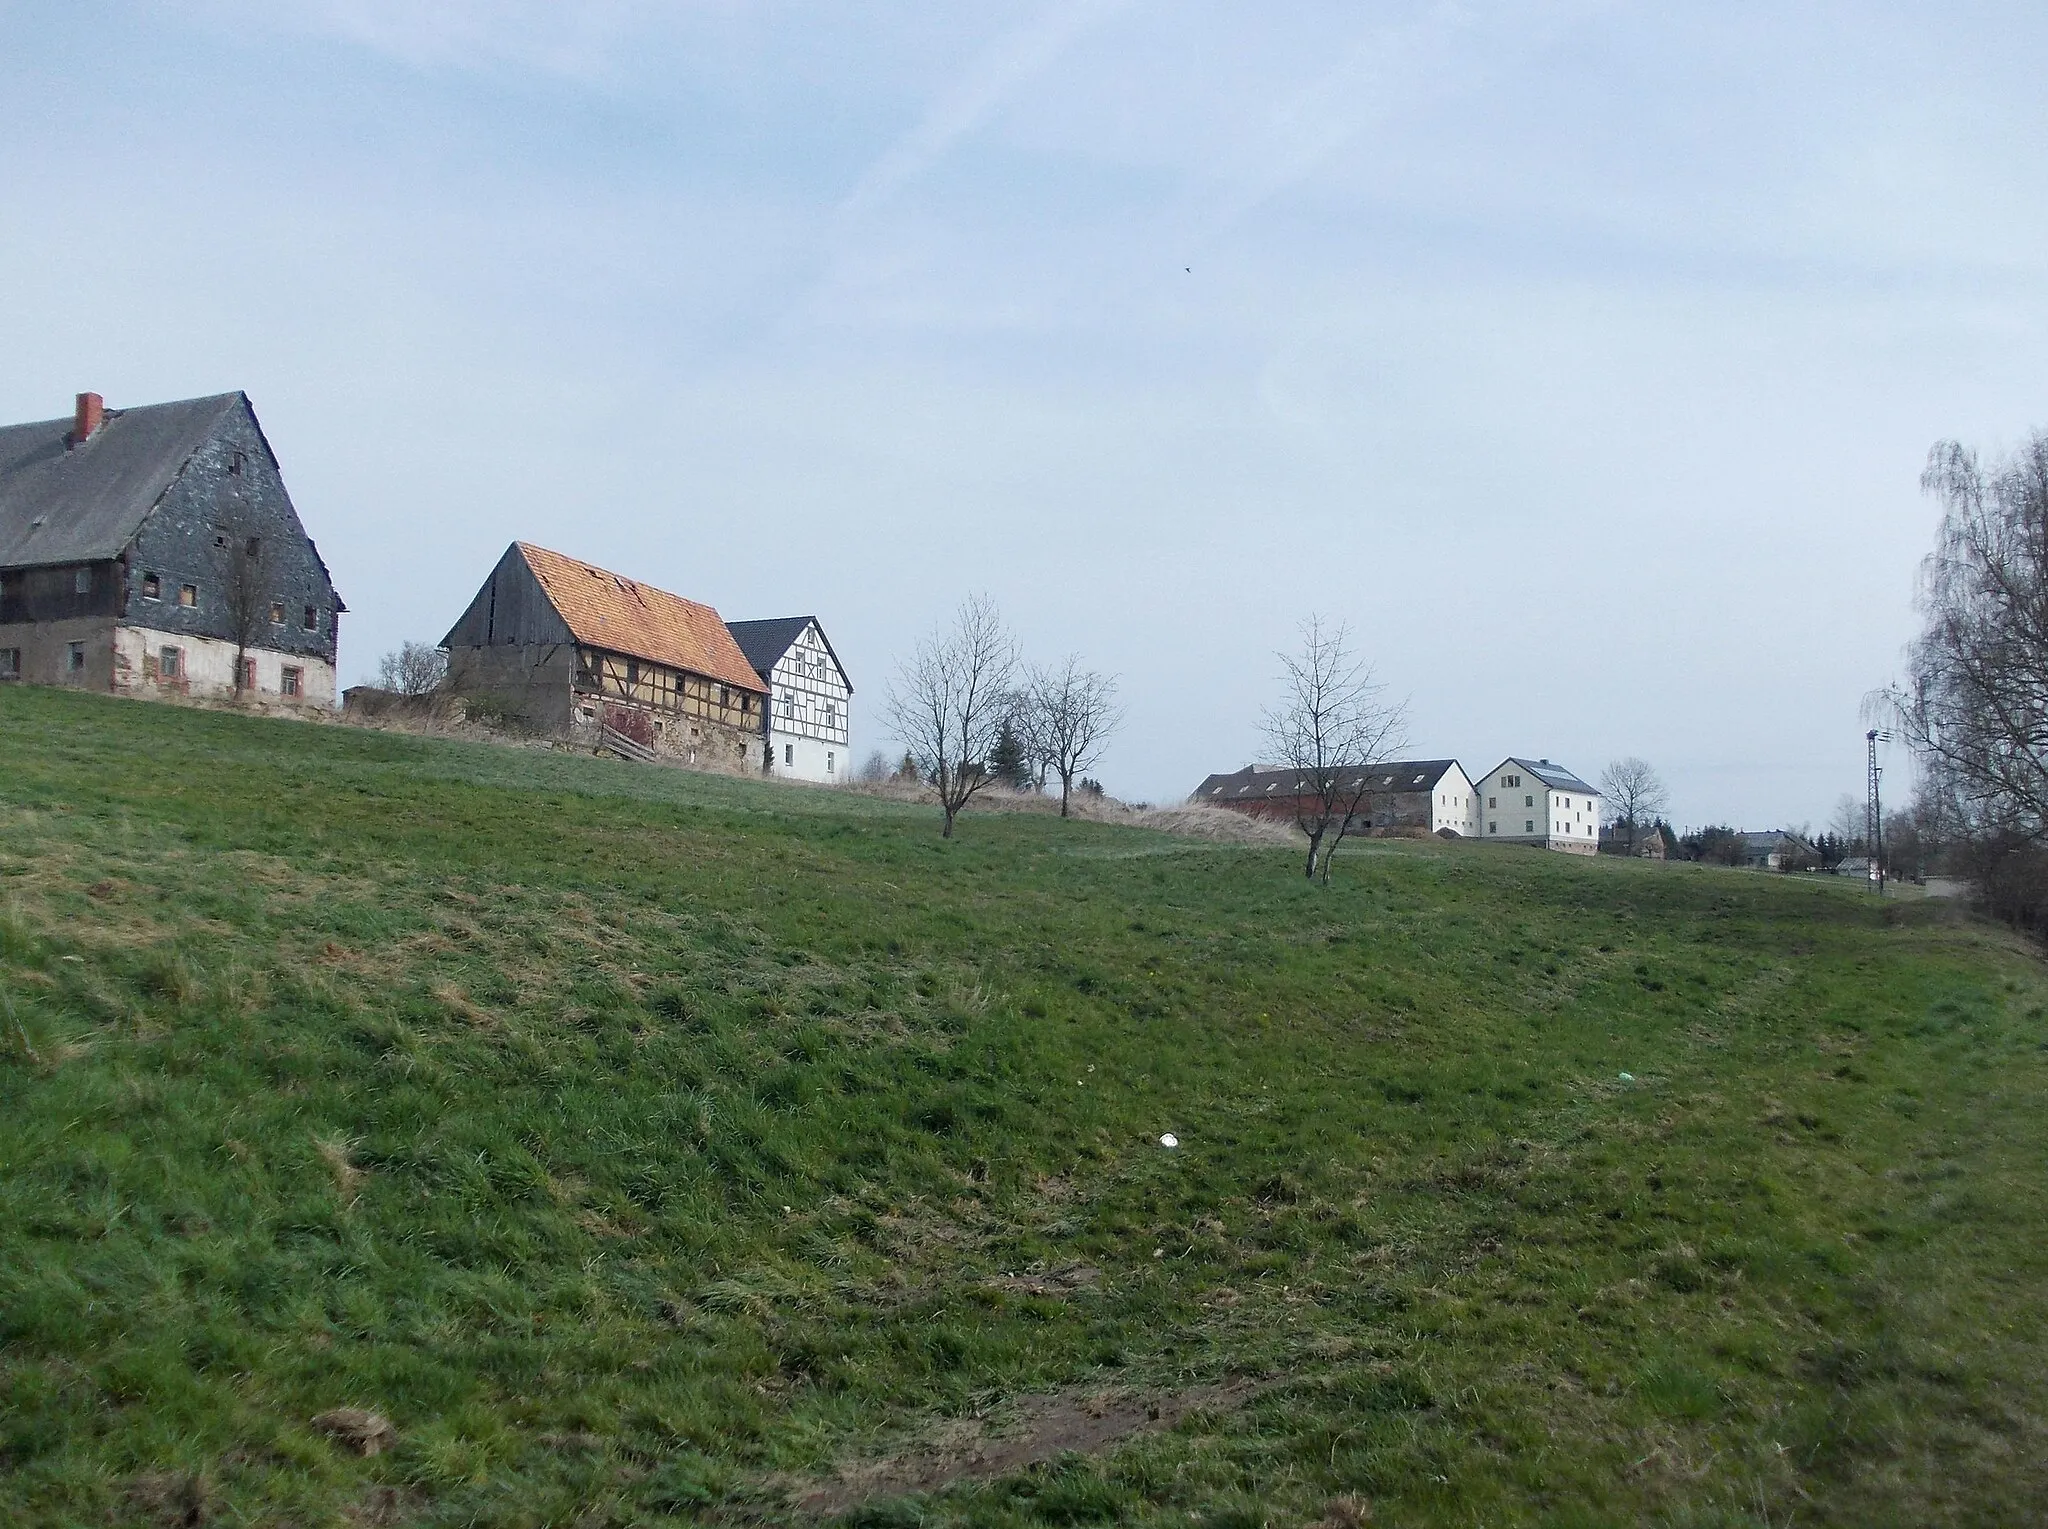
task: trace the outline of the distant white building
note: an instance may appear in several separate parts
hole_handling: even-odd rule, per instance
[[[1411,833],[1416,830],[1472,837],[1478,833],[1477,792],[1456,759],[1381,762],[1344,777],[1338,786],[1345,799],[1357,794],[1357,810],[1346,826],[1346,833]],[[1230,774],[1211,775],[1194,793],[1194,800],[1280,821],[1322,810],[1311,781],[1299,770],[1250,766]]]
[[[726,623],[735,641],[771,692],[765,719],[768,773],[773,776],[824,783],[842,780],[849,770],[852,685],[815,617],[796,617]]]
[[[1601,803],[1600,793],[1567,770],[1546,760],[1532,761],[1510,757],[1478,782],[1483,839],[1528,844],[1591,856],[1598,852]]]

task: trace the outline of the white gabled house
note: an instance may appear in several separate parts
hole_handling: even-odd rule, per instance
[[[1532,761],[1510,757],[1481,779],[1477,786],[1484,839],[1529,844],[1566,852],[1594,855],[1598,852],[1601,804],[1600,794],[1569,771],[1546,760]]]
[[[844,779],[849,769],[852,685],[816,618],[800,616],[727,623],[734,640],[771,692],[765,719],[768,773],[772,776],[823,783]]]

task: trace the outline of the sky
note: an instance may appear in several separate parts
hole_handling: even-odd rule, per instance
[[[1358,3],[1089,0],[961,5],[503,0],[0,1],[0,420],[52,419],[88,388],[116,407],[245,389],[344,599],[342,683],[371,679],[381,652],[446,632],[510,539],[526,538],[712,604],[728,619],[817,614],[854,680],[857,753],[888,746],[881,710],[897,662],[972,592],[995,600],[1032,658],[1074,654],[1120,676],[1127,717],[1098,773],[1116,795],[1166,801],[1260,756],[1260,717],[1304,618],[1340,622],[1408,713],[1412,752],[1486,770],[1507,754],[1554,759],[1590,778],[1623,754],[1659,768],[1678,824],[1821,825],[1861,783],[1865,695],[1897,674],[1936,511],[1916,486],[1929,446],[1950,437],[1996,453],[2048,424],[2048,11],[2037,4]]]

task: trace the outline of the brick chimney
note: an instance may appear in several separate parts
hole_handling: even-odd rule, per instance
[[[83,392],[76,395],[74,427],[71,438],[73,445],[85,442],[102,426],[104,414],[104,399],[95,392]]]

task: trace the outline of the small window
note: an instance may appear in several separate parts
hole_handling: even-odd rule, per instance
[[[836,763],[836,756],[832,751],[828,751],[827,756],[827,771],[828,775],[835,773]]]
[[[314,631],[318,630],[318,609],[313,606],[306,606],[303,610],[302,624],[305,631]]]
[[[81,641],[67,643],[67,657],[66,662],[67,672],[73,674],[82,673],[86,668],[85,644]]]
[[[178,598],[178,603],[181,607],[196,608],[197,602],[197,589],[195,585],[187,583],[180,586]]]
[[[175,646],[165,646],[159,652],[159,677],[164,680],[176,680],[183,676],[182,650]]]
[[[1534,833],[1533,820],[1525,820],[1525,833]]]
[[[1497,823],[1489,821],[1487,828],[1488,834],[1493,834],[1497,833]]]
[[[246,456],[243,451],[232,451],[228,465],[228,470],[231,475],[241,476],[246,463]]]
[[[214,546],[218,549],[227,547],[228,543],[228,538],[225,532],[217,532],[214,537]]]
[[[718,689],[719,706],[724,707],[730,704],[730,700],[729,687],[721,684]]]
[[[627,658],[625,668],[625,683],[630,687],[638,685],[640,678],[640,671],[637,659]]]
[[[1533,795],[1525,795],[1525,807],[1533,807]]]
[[[1497,807],[1497,798],[1489,795],[1487,804],[1490,809]]]
[[[281,600],[275,600],[270,603],[269,614],[270,622],[274,625],[283,625],[285,621],[285,606]]]
[[[142,599],[158,602],[161,598],[161,582],[159,576],[153,572],[148,572],[143,575],[141,586]]]
[[[280,693],[288,697],[299,697],[302,692],[302,669],[295,666],[284,666],[281,671]]]
[[[75,594],[88,594],[91,590],[91,572],[89,568],[80,568],[74,571],[73,584]]]
[[[0,680],[15,680],[20,678],[21,654],[20,648],[0,648]]]
[[[794,753],[793,744],[789,743],[785,743],[784,752],[784,762],[786,766],[792,766],[794,761],[793,757]]]

